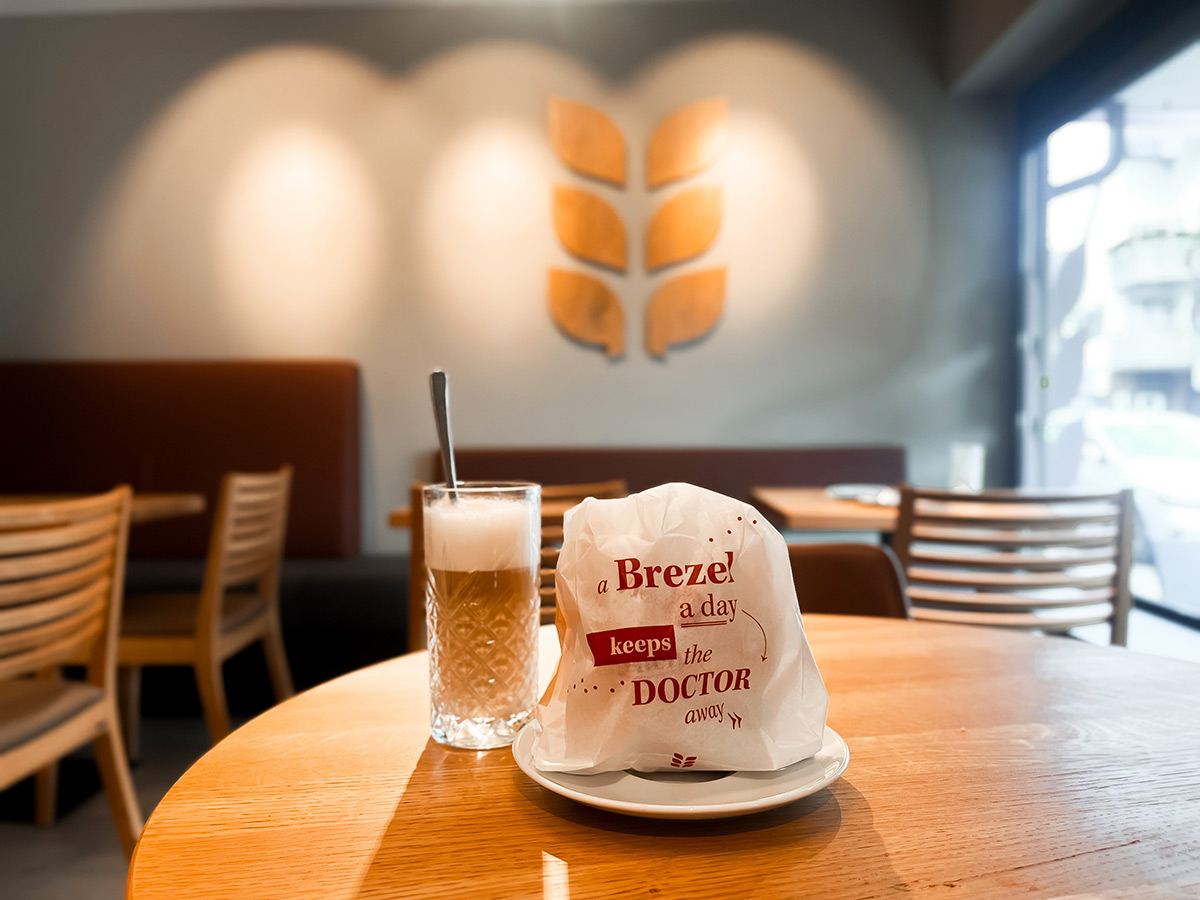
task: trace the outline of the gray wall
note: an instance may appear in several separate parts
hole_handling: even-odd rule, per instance
[[[949,96],[920,50],[938,35],[885,2],[424,8],[274,12],[212,12],[0,20],[0,358],[337,356],[359,360],[365,381],[364,524],[368,552],[388,552],[406,543],[383,524],[435,442],[425,382],[435,365],[451,372],[456,438],[464,444],[764,445],[895,442],[908,446],[912,479],[944,484],[951,440],[985,440],[990,481],[1007,472],[1011,423],[1014,170],[1007,108]],[[698,179],[723,185],[722,232],[702,262],[729,266],[729,287],[722,319],[710,335],[657,361],[642,350],[643,303],[662,278],[641,271],[640,232],[662,195],[641,188],[641,148],[657,120],[688,102],[719,94],[729,98],[731,138],[721,161]],[[603,274],[625,303],[628,351],[616,361],[561,336],[545,313],[545,271],[551,264],[602,275],[567,257],[552,231],[549,197],[554,184],[585,184],[554,157],[545,138],[545,101],[551,94],[587,102],[608,112],[629,139],[633,182],[626,191],[591,185],[619,210],[629,229],[634,263],[628,275]]]

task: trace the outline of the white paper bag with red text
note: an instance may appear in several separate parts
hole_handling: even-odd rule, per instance
[[[588,499],[565,514],[563,547],[557,569],[557,623],[562,651],[556,674],[537,708],[538,732],[531,751],[534,765],[545,771],[592,773],[621,770],[776,770],[816,754],[822,744],[828,697],[804,634],[784,538],[750,505],[693,485],[675,483],[616,500]]]

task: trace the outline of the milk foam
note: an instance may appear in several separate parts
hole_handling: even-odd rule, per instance
[[[447,571],[482,571],[523,568],[536,564],[540,542],[540,511],[537,505],[497,498],[473,497],[456,501],[444,496],[434,504],[425,508],[425,545],[426,563],[430,568]]]

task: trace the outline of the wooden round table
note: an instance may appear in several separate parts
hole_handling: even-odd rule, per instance
[[[344,676],[289,700],[246,724],[204,756],[173,787],[148,821],[130,868],[129,898],[295,898],[448,897],[508,898],[675,897],[871,897],[916,890],[924,897],[1140,897],[1157,884],[1156,898],[1182,896],[1200,880],[1200,666],[1070,641],[961,626],[812,615],[804,623],[831,696],[829,723],[850,745],[847,773],[827,789],[783,807],[746,817],[703,821],[639,820],[578,805],[534,784],[517,769],[508,749],[478,753],[444,748],[428,738],[427,656],[412,654]],[[553,629],[543,628],[547,675],[557,651]]]

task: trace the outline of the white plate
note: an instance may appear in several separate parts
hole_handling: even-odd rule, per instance
[[[860,502],[886,506],[897,506],[899,501],[899,492],[892,486],[881,484],[868,484],[848,483],[831,485],[825,489],[826,494],[834,498],[855,500]]]
[[[519,768],[534,781],[553,792],[592,807],[640,817],[670,819],[701,819],[740,816],[774,808],[809,795],[826,787],[843,773],[849,761],[848,747],[841,737],[826,726],[822,747],[813,758],[803,760],[781,770],[769,772],[663,772],[641,773],[630,770],[592,775],[544,772],[534,767],[531,755],[532,745],[538,726],[536,722],[520,730],[513,745],[513,754]]]

